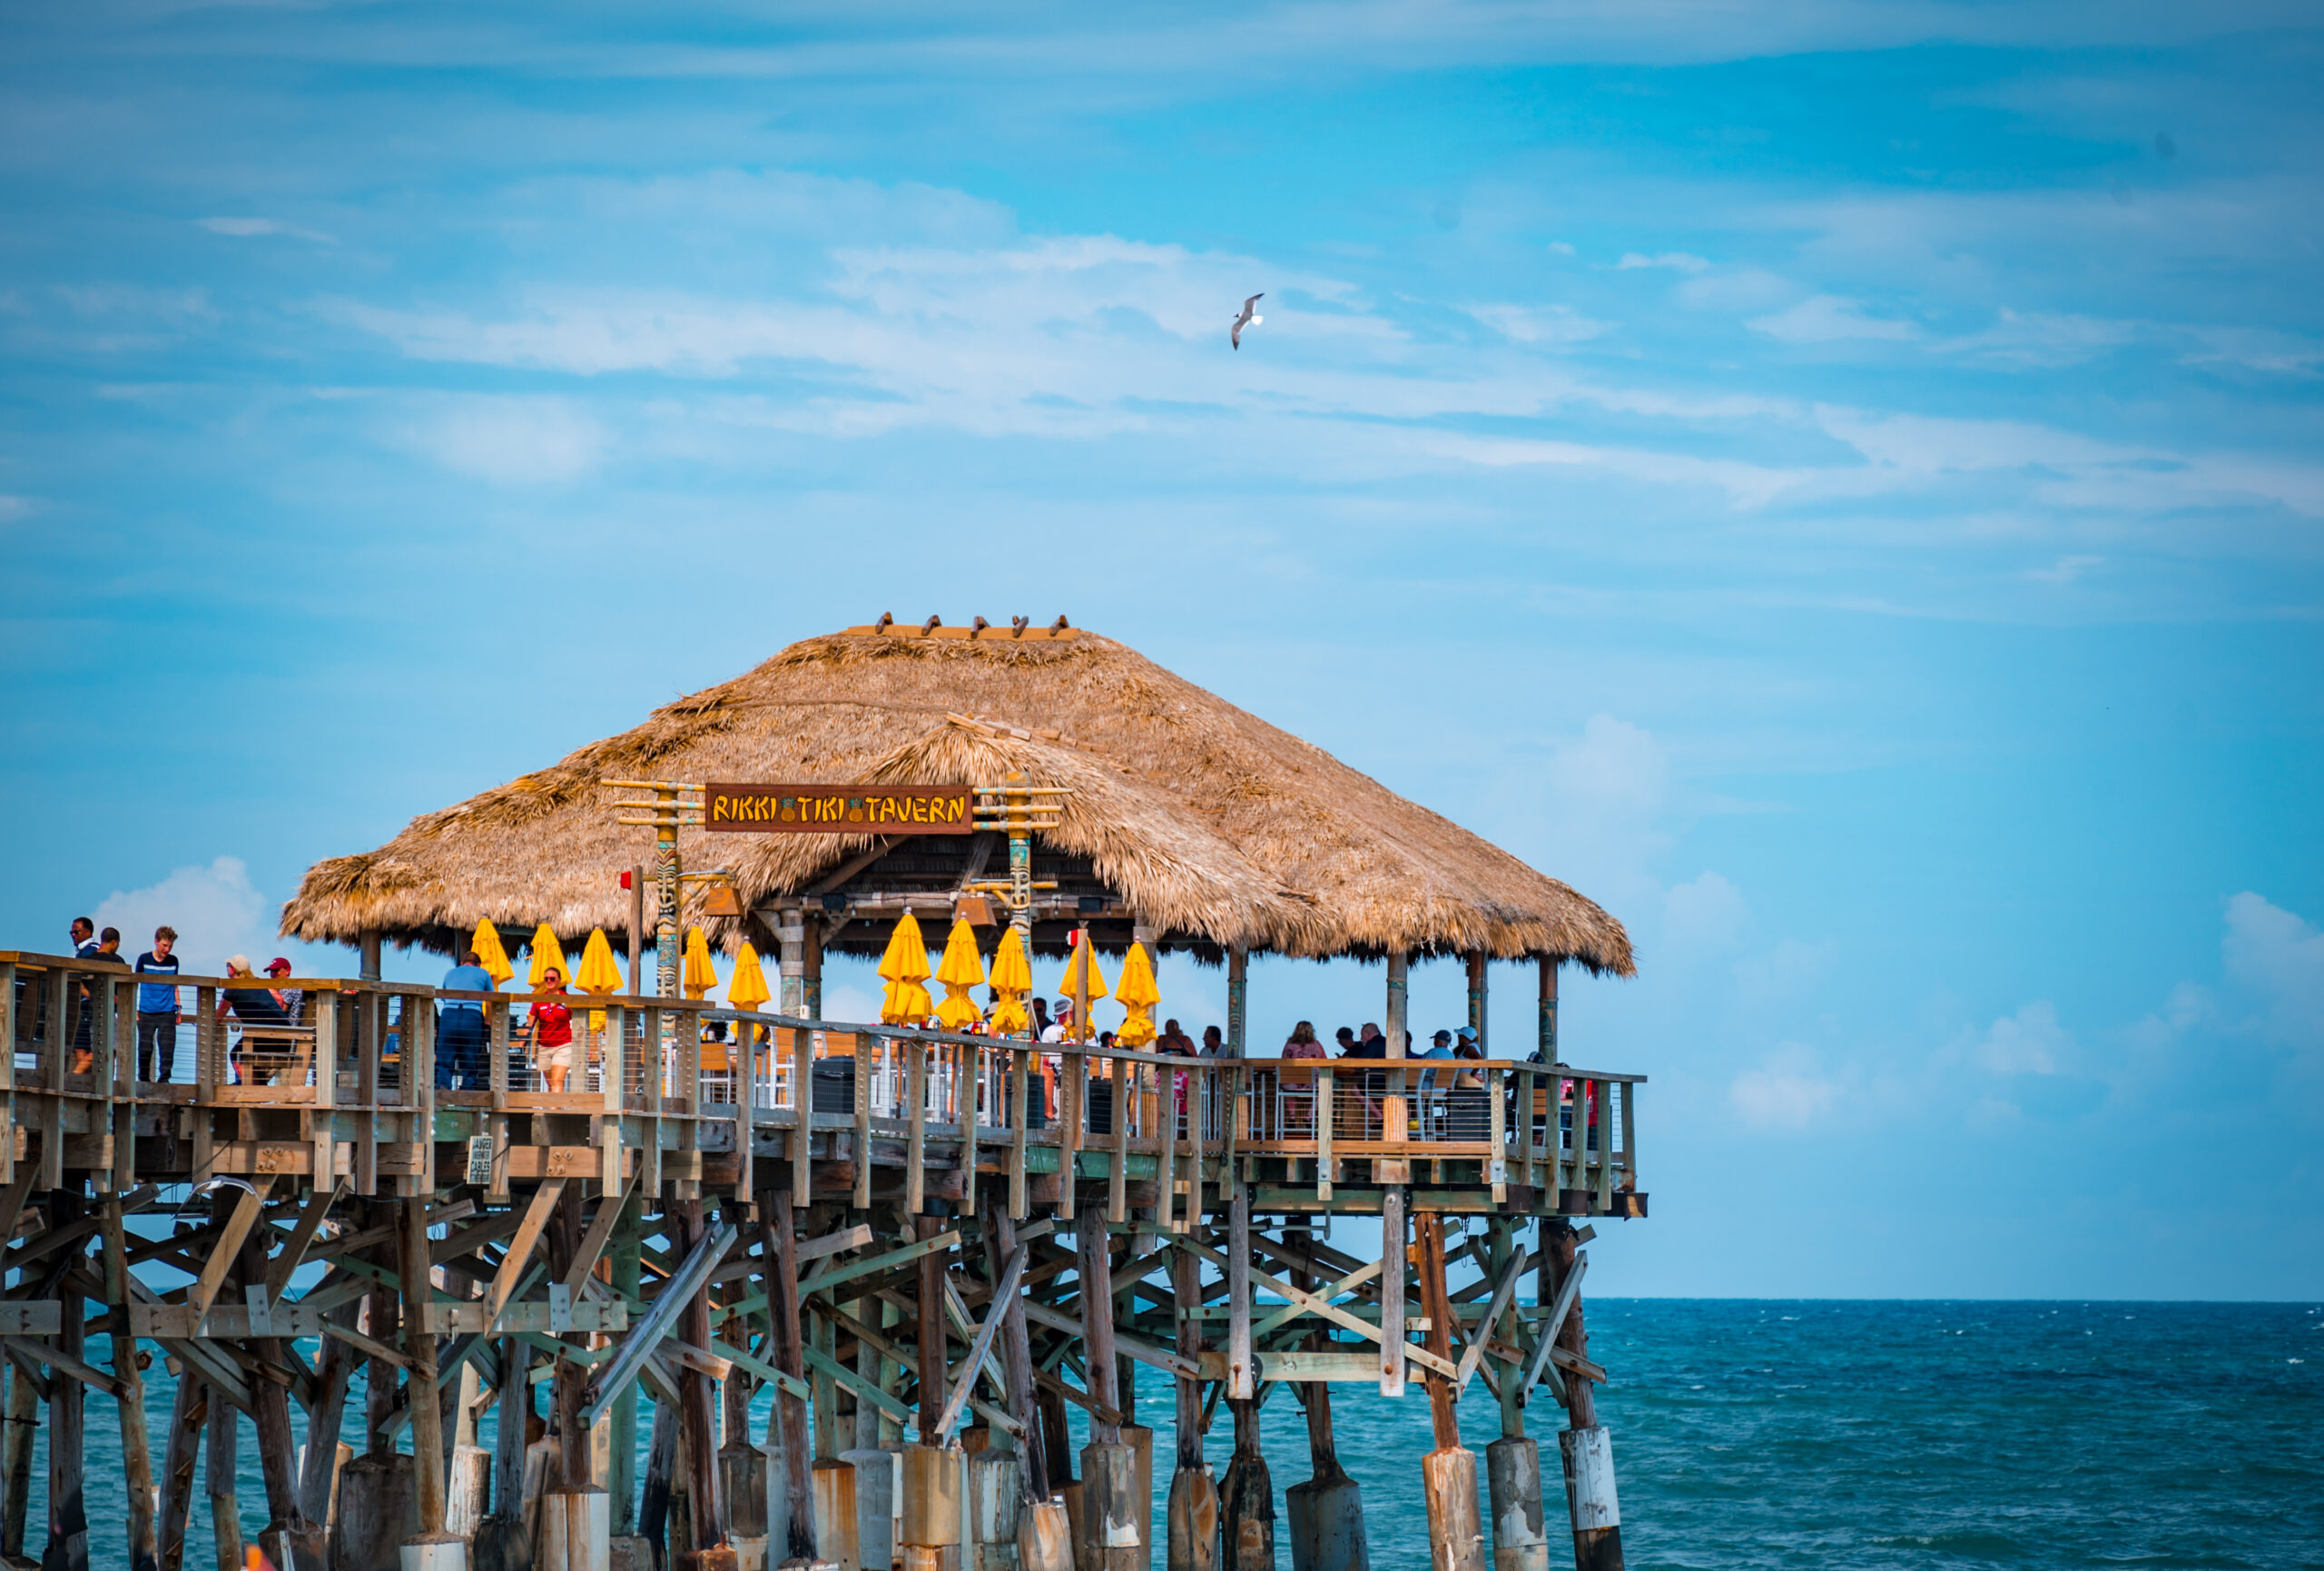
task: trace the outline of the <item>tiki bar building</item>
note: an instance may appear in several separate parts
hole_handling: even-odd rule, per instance
[[[1365,1506],[1423,1504],[1439,1571],[1620,1566],[1620,1513],[1580,1294],[1594,1226],[1646,1215],[1632,1074],[1591,1068],[1556,1032],[1560,968],[1630,974],[1625,930],[1590,899],[1321,752],[1088,629],[881,622],[812,639],[535,773],[419,818],[379,849],[318,863],[282,916],[285,934],[355,950],[352,977],[185,978],[177,1055],[192,1080],[138,1078],[135,984],[114,964],[2,951],[12,1141],[0,1142],[9,1420],[0,1449],[0,1554],[25,1556],[33,1430],[48,1433],[46,1565],[183,1567],[196,1494],[210,1497],[217,1564],[413,1571],[834,1566],[848,1571],[1365,1570]],[[1246,1036],[1251,955],[1381,962],[1383,1036],[1353,1057],[1295,1057]],[[1419,1477],[1352,1478],[1335,1455],[1331,1388],[1352,1382],[1404,1400],[1434,1437]],[[1210,1055],[1156,1036],[1155,961],[1176,951],[1218,968],[1225,1039]],[[1408,967],[1463,965],[1475,1048],[1408,1068]],[[881,959],[881,1020],[826,1019],[822,962],[832,952]],[[89,1399],[119,1414],[128,1507],[118,1518],[81,1469]],[[384,945],[478,957],[484,985],[448,989],[382,980]],[[1521,1042],[1486,1034],[1487,983],[1516,979],[1539,1009]],[[1258,1414],[1271,1398],[1305,1409],[1305,1457],[1263,1455]],[[1160,1475],[1134,1400],[1173,1390],[1177,1443]],[[233,1499],[237,1424],[258,1436],[264,1507]],[[1480,1458],[1461,1444],[1458,1403],[1493,1403],[1502,1433]],[[1333,1248],[1325,1218],[1377,1218],[1378,1259]],[[1079,1007],[1039,1037],[1027,1013],[1035,979]],[[175,1377],[167,1433],[147,1434],[143,1383]],[[1202,1436],[1224,1409],[1235,1447],[1214,1477]],[[158,1291],[135,1269],[152,1261],[192,1280]],[[1094,1003],[1123,1012],[1102,1041]]]

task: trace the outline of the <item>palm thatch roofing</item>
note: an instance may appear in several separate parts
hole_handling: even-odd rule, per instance
[[[795,643],[745,675],[658,708],[640,726],[450,807],[420,816],[380,849],[315,864],[283,914],[282,933],[300,940],[351,943],[369,930],[390,941],[438,949],[482,919],[525,931],[544,921],[562,936],[626,929],[630,904],[616,875],[647,855],[649,831],[617,825],[606,778],[951,785],[991,784],[1011,770],[1068,791],[1058,826],[1036,835],[1036,861],[1079,870],[1159,930],[1163,943],[1213,955],[1229,944],[1298,957],[1482,951],[1494,958],[1550,957],[1628,976],[1634,963],[1623,925],[1568,885],[1117,642],[1080,629],[918,629],[882,624]],[[869,835],[734,835],[684,830],[679,840],[685,867],[730,867],[746,910],[807,895],[878,847]],[[841,948],[877,948],[863,935]]]

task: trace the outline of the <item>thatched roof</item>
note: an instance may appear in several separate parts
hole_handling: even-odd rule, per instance
[[[1087,632],[880,628],[806,639],[736,678],[659,708],[641,726],[412,824],[379,850],[317,863],[283,914],[283,934],[308,941],[354,942],[364,930],[435,948],[483,918],[526,930],[545,920],[562,936],[626,927],[629,905],[616,874],[647,855],[649,831],[617,825],[604,778],[990,785],[1009,769],[1070,790],[1059,827],[1038,835],[1036,855],[1114,892],[1172,942],[1311,957],[1407,950],[1566,958],[1595,971],[1631,973],[1631,947],[1621,924],[1574,890],[1293,736],[1161,668],[1119,643]],[[866,836],[711,835],[689,829],[680,838],[686,867],[729,866],[748,906],[803,895],[874,844]]]

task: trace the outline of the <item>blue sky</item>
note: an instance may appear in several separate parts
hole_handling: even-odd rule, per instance
[[[0,595],[11,695],[0,776],[9,943],[45,947],[77,911],[177,923],[197,960],[260,946],[300,873],[819,632],[877,617],[1072,616],[1301,735],[1584,888],[1631,924],[1640,976],[1567,983],[1568,1057],[1650,1074],[1641,1140],[1657,1215],[1601,1244],[1610,1292],[2297,1298],[2324,1291],[2324,746],[2320,35],[2296,6],[1368,5],[1147,11],[809,8],[12,7],[0,20]],[[1258,1032],[1374,1013],[1376,968],[1260,967]],[[1216,1018],[1216,974],[1172,970],[1168,1009]],[[1494,1016],[1506,1042],[1526,1026],[1526,977],[1507,970]],[[1460,1008],[1451,963],[1421,970],[1423,1018]],[[1230,351],[1226,321],[1258,289],[1265,321]]]

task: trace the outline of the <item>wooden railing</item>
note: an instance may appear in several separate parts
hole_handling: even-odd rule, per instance
[[[1133,1202],[1181,1227],[1201,1208],[1200,1185],[1237,1171],[1282,1203],[1333,1204],[1335,1186],[1393,1184],[1473,1192],[1480,1206],[1506,1204],[1515,1189],[1532,1209],[1642,1215],[1634,1102],[1642,1076],[1507,1061],[1192,1059],[1116,1048],[818,1021],[738,1011],[700,1001],[566,994],[576,1038],[565,1088],[551,1092],[522,1040],[530,993],[473,993],[371,980],[178,976],[174,984],[194,1006],[169,1026],[172,1076],[138,1077],[137,977],[118,964],[0,951],[0,1092],[15,1138],[0,1141],[0,1182],[13,1181],[20,1151],[36,1150],[45,1188],[69,1167],[108,1168],[123,1186],[135,1182],[137,1139],[158,1140],[189,1177],[251,1171],[344,1177],[357,1194],[421,1192],[467,1179],[500,1196],[514,1180],[581,1176],[684,1196],[701,1186],[790,1190],[798,1204],[841,1170],[858,1206],[871,1204],[876,1168],[901,1176],[901,1200],[916,1210],[935,1185],[973,1212],[969,1171],[1005,1174],[1010,1211],[1023,1217],[1037,1198],[1072,1216],[1078,1184],[1102,1181],[1117,1220]],[[469,1053],[439,1011],[471,1003],[482,1012],[481,1052]],[[439,1174],[439,1145],[466,1141],[473,1171]],[[255,996],[268,988],[303,995],[287,1024]],[[758,1161],[787,1163],[788,1174],[753,1177]]]

